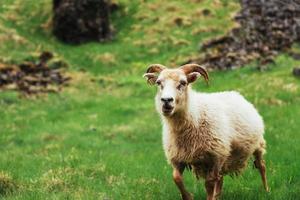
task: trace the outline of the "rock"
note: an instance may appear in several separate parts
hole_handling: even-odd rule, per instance
[[[112,38],[113,33],[109,18],[110,14],[110,3],[106,0],[53,0],[53,8],[54,12],[53,23],[53,32],[56,37],[64,42],[73,44],[77,44],[89,41],[98,41],[100,42],[108,40]],[[115,9],[116,4],[113,4],[112,8]]]
[[[215,69],[229,69],[242,66],[252,61],[257,59],[261,65],[273,63],[276,55],[280,52],[289,50],[294,43],[300,40],[300,1],[290,0],[271,0],[267,1],[263,0],[241,0],[241,10],[235,17],[235,19],[239,24],[238,28],[232,29],[229,34],[219,38],[212,39],[203,43],[201,51],[204,51],[204,60],[202,55],[198,58],[189,61],[194,62],[201,64],[204,64],[210,68]]]

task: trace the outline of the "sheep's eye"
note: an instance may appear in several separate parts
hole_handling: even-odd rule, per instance
[[[184,87],[186,86],[187,82],[183,80],[181,80],[179,85],[177,87],[178,90],[180,90]]]
[[[180,85],[184,86],[188,83],[186,81],[182,80],[180,81]]]
[[[163,89],[163,86],[161,80],[157,80],[156,83],[159,87],[160,86],[161,89]]]

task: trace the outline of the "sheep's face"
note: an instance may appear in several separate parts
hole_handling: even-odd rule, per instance
[[[154,73],[147,73],[143,76],[147,78],[149,84],[156,84],[158,88],[156,99],[156,107],[159,113],[163,114],[165,116],[171,116],[180,111],[186,109],[189,84],[195,81],[200,74],[199,72],[194,72],[186,73],[183,68],[172,69],[162,68],[158,73],[160,74]]]
[[[155,82],[158,88],[158,91],[156,97],[156,104],[157,110],[166,116],[170,116],[177,112],[179,110],[183,108],[186,102],[186,98],[188,86],[188,83],[187,78],[183,71],[178,69],[164,69],[158,76],[156,81]]]

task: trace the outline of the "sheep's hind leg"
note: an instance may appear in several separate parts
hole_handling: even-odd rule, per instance
[[[256,150],[253,155],[254,155],[255,159],[254,163],[255,167],[259,170],[262,180],[264,188],[268,193],[269,189],[267,182],[266,172],[266,168],[265,161],[263,159],[263,155],[262,151],[258,150]]]
[[[175,166],[173,170],[173,179],[176,185],[180,191],[182,199],[183,200],[193,200],[193,196],[186,190],[183,181],[183,177],[182,175],[185,168],[185,165],[183,164],[176,164],[178,165],[173,165]]]

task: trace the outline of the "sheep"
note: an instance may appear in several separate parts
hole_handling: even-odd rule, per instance
[[[264,132],[264,124],[262,118],[252,104],[236,91],[229,91],[213,93],[202,93],[192,90],[191,83],[195,82],[199,76],[203,76],[208,84],[209,77],[207,72],[204,67],[196,64],[187,64],[175,69],[170,69],[160,64],[154,64],[149,66],[144,76],[149,84],[158,86],[158,90],[155,98],[156,111],[160,114],[163,128],[163,148],[168,162],[173,168],[173,179],[181,194],[182,200],[189,200],[193,199],[193,195],[188,192],[185,187],[183,181],[183,173],[186,168],[192,170],[198,179],[204,177],[207,196],[207,200],[213,200],[218,198],[221,194],[223,182],[223,176],[229,174],[239,174],[246,166],[250,157],[254,156],[254,164],[260,173],[265,190],[269,191],[266,176],[266,166],[263,157],[266,147],[266,143],[263,136]]]

